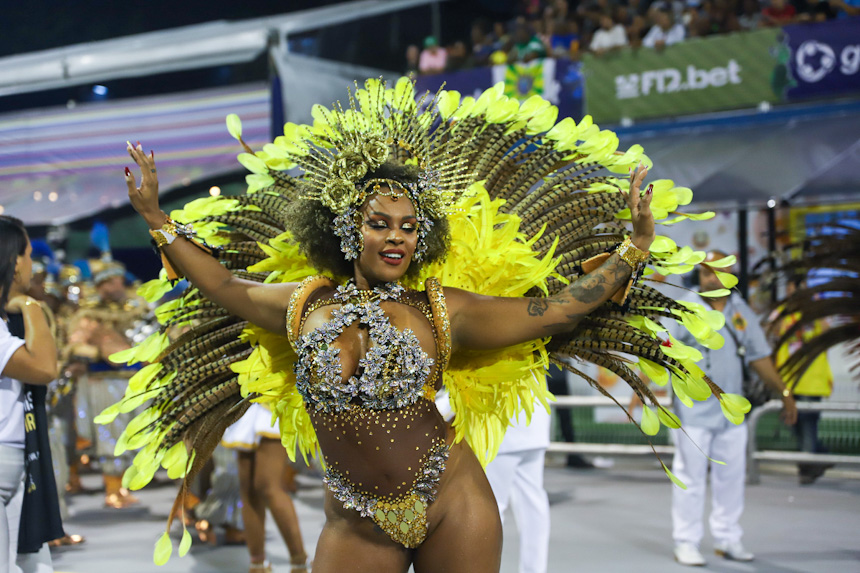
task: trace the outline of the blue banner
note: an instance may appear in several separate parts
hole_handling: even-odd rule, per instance
[[[578,121],[583,116],[583,102],[584,82],[579,63],[552,59],[545,59],[531,62],[526,64],[520,63],[473,69],[430,76],[419,76],[416,81],[416,87],[418,94],[427,91],[434,93],[444,83],[445,89],[458,91],[464,96],[476,97],[486,89],[500,82],[504,83],[506,95],[523,101],[534,95],[540,95],[559,108],[559,118],[572,117]]]
[[[814,24],[791,25],[784,27],[785,44],[790,50],[789,66],[790,72],[790,80],[785,93],[788,100],[839,96],[860,91],[860,19],[846,19]]]

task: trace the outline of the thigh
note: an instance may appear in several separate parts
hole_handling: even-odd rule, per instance
[[[464,442],[454,446],[438,497],[428,513],[429,525],[428,537],[415,552],[414,565],[415,573],[498,573],[501,561],[502,529],[498,508],[491,489],[480,464],[469,447]]]
[[[24,449],[0,445],[0,502],[6,505],[10,502],[18,491],[22,486],[25,466]]]
[[[249,495],[252,493],[255,476],[255,457],[254,452],[251,452],[237,449],[236,454],[240,491],[242,495]]]
[[[261,487],[268,485],[280,484],[283,477],[283,473],[288,457],[285,449],[279,440],[266,438],[262,438],[254,454],[254,467],[255,471],[254,480],[255,487]]]
[[[18,532],[20,524],[24,487],[24,453],[23,449],[4,446],[0,446],[0,500],[0,541],[0,572],[15,570],[15,558],[17,551]]]
[[[314,573],[340,573],[348,571],[352,573],[405,573],[409,568],[413,552],[392,540],[368,518],[362,518],[352,510],[353,514],[343,514],[335,504],[341,504],[327,490],[325,503],[327,520],[317,543],[313,566]]]

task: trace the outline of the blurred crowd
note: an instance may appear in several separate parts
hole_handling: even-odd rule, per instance
[[[594,0],[578,2],[574,0],[521,0],[517,16],[506,21],[474,20],[469,41],[458,39],[446,46],[440,45],[438,38],[429,35],[422,46],[410,45],[406,52],[406,74],[437,74],[482,66],[531,61],[540,58],[549,57],[577,60],[584,51],[598,56],[627,47],[659,49],[693,38],[806,22],[818,22],[860,16],[860,0]]]

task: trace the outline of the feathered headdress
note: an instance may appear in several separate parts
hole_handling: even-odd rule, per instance
[[[393,89],[381,80],[367,79],[364,88],[349,92],[349,106],[345,111],[339,103],[331,110],[319,105],[313,107],[314,126],[285,125],[285,134],[265,147],[262,154],[240,156],[240,162],[260,176],[258,180],[263,187],[275,184],[275,179],[266,173],[265,164],[282,169],[298,166],[304,171],[303,185],[297,196],[321,202],[336,215],[332,229],[341,239],[341,247],[348,261],[357,258],[362,248],[358,228],[361,221],[357,210],[374,194],[407,195],[413,204],[419,224],[415,259],[420,261],[427,249],[425,238],[433,219],[444,217],[475,179],[469,171],[467,157],[459,151],[465,142],[452,145],[450,134],[453,125],[439,122],[440,112],[427,93],[416,102],[411,82],[403,78]],[[415,165],[419,170],[418,181],[411,183],[372,177],[373,172],[388,161]],[[232,134],[242,141],[237,118],[228,122]]]

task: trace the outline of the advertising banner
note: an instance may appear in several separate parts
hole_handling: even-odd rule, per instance
[[[559,107],[559,117],[572,117],[578,121],[583,115],[582,107],[584,86],[579,63],[552,59],[544,59],[526,63],[518,63],[466,70],[436,75],[417,77],[416,88],[419,94],[428,91],[435,93],[444,82],[445,89],[458,91],[464,96],[476,96],[486,89],[500,82],[504,83],[506,95],[523,101],[534,95],[540,95],[555,105]]]
[[[787,89],[787,99],[794,100],[816,97],[832,97],[852,93],[860,92],[860,30],[860,21],[847,19],[815,24],[793,25],[784,27],[785,41],[791,53],[790,63],[791,83]]]
[[[586,80],[585,112],[593,116],[596,122],[611,123],[629,119],[672,116],[754,106],[763,102],[776,103],[782,100],[783,91],[788,84],[787,57],[781,53],[778,28],[705,38],[697,38],[659,50],[643,48],[598,56],[587,54],[583,56],[583,70]]]

